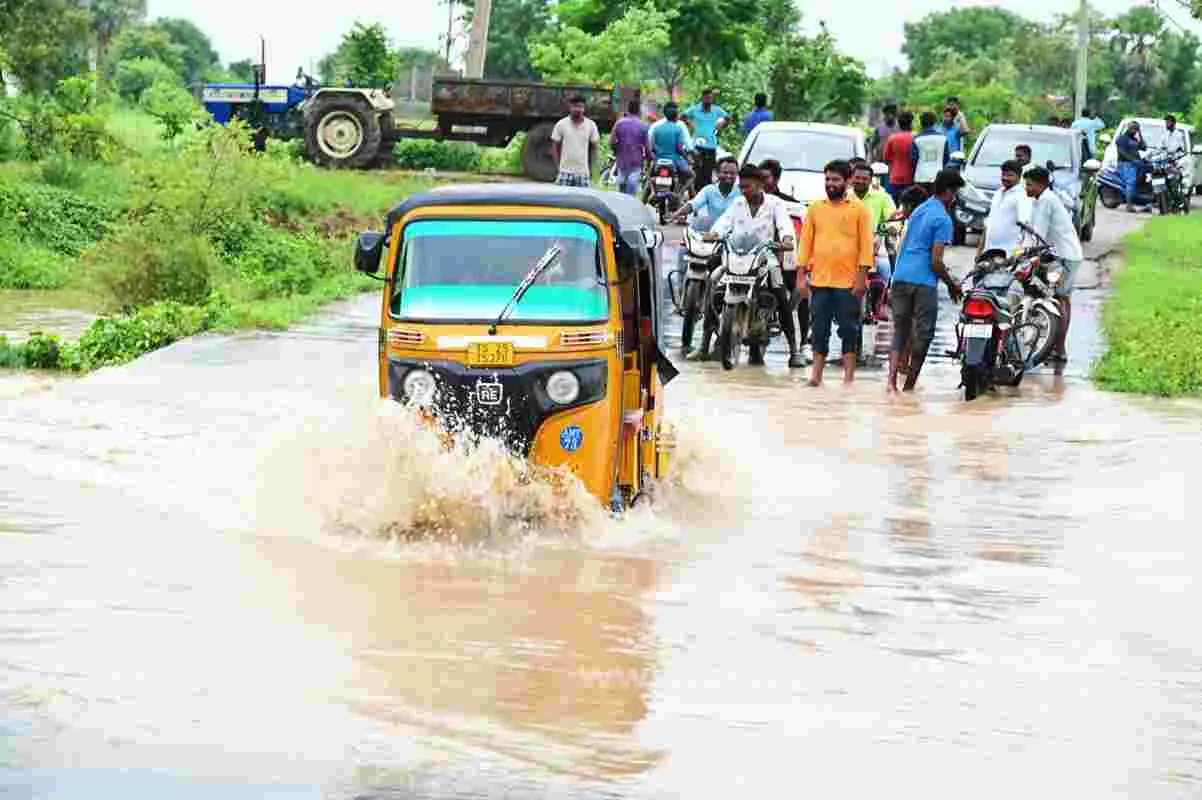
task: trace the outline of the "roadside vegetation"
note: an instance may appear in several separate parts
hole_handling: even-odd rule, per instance
[[[1109,349],[1094,368],[1094,378],[1100,386],[1116,391],[1168,396],[1202,396],[1202,270],[1197,253],[1202,252],[1202,216],[1156,218],[1126,237],[1126,262],[1115,278],[1114,291],[1105,308],[1103,325]]]

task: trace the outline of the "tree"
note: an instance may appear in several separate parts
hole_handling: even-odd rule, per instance
[[[53,90],[60,80],[86,71],[91,37],[91,13],[71,0],[0,0],[0,50],[5,54],[4,75],[16,80],[22,90],[28,93],[39,94]]]
[[[178,85],[178,74],[168,66],[152,58],[139,57],[122,61],[116,65],[113,78],[113,84],[119,96],[133,104],[140,101],[144,92],[154,85],[160,83],[171,83]]]
[[[366,25],[357,21],[349,32],[345,34],[337,49],[319,62],[319,71],[323,84],[339,84],[349,80],[355,87],[382,88],[396,81],[399,74],[399,55],[394,51],[383,27],[377,23]]]
[[[254,80],[254,63],[249,59],[244,59],[227,64],[226,70],[234,81],[239,82],[252,83]]]
[[[177,43],[167,31],[151,26],[137,26],[128,28],[118,35],[112,45],[106,71],[110,76],[115,73],[117,65],[124,61],[136,59],[151,59],[166,65],[182,80],[184,79],[184,47]]]
[[[528,43],[550,31],[552,27],[552,19],[548,0],[493,0],[490,18],[484,74],[485,78],[519,80],[538,80],[539,76],[530,61]],[[474,1],[468,0],[464,4],[469,8],[464,18],[465,23],[470,25]]]
[[[152,27],[167,34],[172,41],[180,47],[181,73],[184,83],[189,84],[205,80],[207,75],[219,66],[219,57],[208,36],[189,20],[175,18],[163,18],[155,21]]]
[[[589,34],[578,28],[565,26],[554,33],[545,35],[530,45],[530,61],[549,82],[580,82],[602,84],[641,85],[648,59],[669,46],[669,15],[648,5],[632,8],[598,34]]]
[[[92,29],[95,39],[97,58],[97,63],[103,63],[107,57],[110,46],[117,35],[130,26],[139,23],[145,18],[147,7],[146,0],[91,0],[88,4],[92,13]]]
[[[815,37],[788,34],[772,51],[770,59],[769,85],[777,117],[781,119],[802,119],[810,121],[845,123],[860,115],[868,87],[868,80],[862,62],[839,53],[831,36],[823,24]]]
[[[918,76],[930,75],[939,65],[937,52],[941,49],[970,57],[987,54],[1004,55],[1009,44],[1030,28],[1032,24],[1016,13],[993,7],[968,7],[930,14],[917,22],[905,24],[902,52],[908,58],[911,74]]]

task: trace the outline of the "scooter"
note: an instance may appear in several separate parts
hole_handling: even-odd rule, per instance
[[[1180,175],[1179,159],[1158,148],[1149,152],[1148,158],[1139,163],[1139,175],[1136,186],[1134,204],[1141,207],[1161,206],[1159,190],[1167,190],[1170,170]],[[1115,209],[1126,201],[1120,172],[1117,165],[1101,171],[1097,178],[1099,197],[1104,207],[1108,209]],[[1163,183],[1153,182],[1159,176]],[[1159,172],[1158,176],[1153,173]]]

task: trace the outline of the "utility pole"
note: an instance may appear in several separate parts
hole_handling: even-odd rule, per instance
[[[445,54],[444,59],[448,68],[450,64],[451,50],[453,39],[454,11],[455,0],[447,0],[448,12],[448,24],[445,39]]]
[[[492,0],[476,0],[472,18],[472,25],[469,38],[469,45],[466,57],[466,78],[483,78]]]
[[[1088,6],[1087,0],[1080,0],[1078,16],[1077,39],[1076,87],[1074,109],[1074,118],[1080,118],[1086,103],[1089,38],[1089,29]]]

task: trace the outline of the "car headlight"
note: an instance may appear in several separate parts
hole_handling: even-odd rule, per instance
[[[429,405],[433,400],[436,388],[434,377],[429,371],[422,369],[412,369],[403,380],[402,387],[405,395],[411,403],[421,406]]]
[[[574,372],[563,370],[551,374],[548,378],[546,384],[546,390],[550,399],[558,405],[567,405],[576,401],[580,394],[580,383]]]

